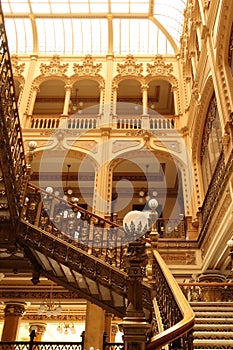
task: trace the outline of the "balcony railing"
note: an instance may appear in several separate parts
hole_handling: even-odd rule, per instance
[[[57,128],[62,125],[64,127],[68,129],[97,129],[100,123],[100,119],[99,115],[94,116],[92,115],[78,115],[67,117],[61,117],[56,115],[52,116],[38,116],[34,115],[29,122],[28,127],[34,129],[53,129]],[[134,115],[128,116],[120,115],[114,117],[113,123],[113,127],[117,129],[139,129],[162,130],[173,130],[176,126],[176,116],[132,116]]]

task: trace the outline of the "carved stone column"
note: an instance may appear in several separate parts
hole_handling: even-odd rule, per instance
[[[99,106],[99,115],[100,117],[103,113],[103,109],[104,97],[104,88],[105,87],[101,86],[98,88],[100,89],[100,93]]]
[[[147,116],[148,114],[148,85],[143,85],[142,88],[142,96],[143,112],[143,116]]]
[[[72,85],[66,85],[65,88],[65,99],[63,108],[63,112],[62,116],[68,116],[69,110],[69,104],[71,95]]]
[[[33,322],[35,323],[30,323],[29,325],[29,329],[30,335],[33,330],[35,331],[35,334],[34,341],[42,341],[42,338],[46,330],[47,323],[46,325],[46,323],[38,322]]]
[[[127,295],[129,302],[126,312],[126,316],[123,320],[123,323],[119,324],[119,328],[124,334],[123,338],[124,340],[124,350],[146,350],[146,342],[147,334],[150,328],[150,326],[147,321],[143,310],[142,299],[142,288],[141,284],[144,273],[144,269],[146,265],[147,261],[147,257],[145,247],[145,243],[139,240],[135,240],[137,241],[130,242],[128,247],[127,252],[124,258],[127,270],[128,276],[128,291]]]
[[[91,348],[98,349],[102,349],[103,345],[103,338],[105,322],[105,314],[102,308],[90,302],[87,302],[85,332],[85,340],[84,338],[85,349],[89,350]]]
[[[11,302],[6,302],[5,305],[5,311],[4,309],[5,316],[4,323],[1,340],[4,341],[16,341],[18,333],[20,322],[21,319],[25,311],[26,307],[26,303],[13,301]]]
[[[111,313],[107,313],[106,311],[105,316],[105,327],[104,331],[107,336],[108,341],[112,341],[110,340],[111,338],[111,327],[112,315]]]

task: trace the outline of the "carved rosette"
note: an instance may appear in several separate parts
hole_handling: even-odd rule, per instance
[[[7,302],[5,308],[4,313],[5,311],[5,317],[10,316],[15,316],[22,317],[24,315],[26,307],[26,303],[16,302]]]
[[[86,55],[82,65],[76,64],[73,65],[73,69],[75,73],[76,74],[81,75],[96,76],[99,72],[102,66],[102,64],[101,63],[97,64],[94,64],[94,61],[92,56],[90,55]]]
[[[156,55],[153,64],[147,64],[147,72],[151,75],[166,75],[164,76],[170,75],[173,70],[173,65],[171,64],[165,64],[165,62],[162,56],[163,55]]]
[[[124,64],[117,64],[117,71],[121,76],[134,75],[138,75],[140,76],[143,70],[142,63],[138,64],[136,62],[133,56],[134,55],[127,55],[127,56],[126,60]]]
[[[50,60],[50,64],[47,65],[43,63],[40,66],[40,71],[42,75],[50,76],[51,75],[57,75],[61,76],[65,74],[68,68],[69,63],[61,65],[60,60],[60,59],[59,55],[54,55],[51,61]]]

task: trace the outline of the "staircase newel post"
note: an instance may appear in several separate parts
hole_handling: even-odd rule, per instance
[[[103,335],[103,350],[105,350],[106,345],[107,341],[107,338],[108,336],[106,332],[104,332]]]
[[[151,327],[147,321],[143,310],[142,289],[142,281],[145,274],[145,270],[148,260],[146,250],[146,243],[139,237],[143,235],[147,228],[147,219],[145,215],[145,222],[141,212],[139,218],[135,218],[135,222],[131,218],[131,213],[134,217],[135,213],[131,212],[126,215],[123,225],[126,236],[126,240],[129,242],[126,253],[123,257],[128,276],[127,291],[128,305],[126,311],[126,315],[123,320],[123,321],[119,326],[120,330],[124,333],[123,337],[124,343],[124,350],[146,350],[146,345],[147,335]],[[127,215],[130,222],[126,223],[127,219],[126,220]]]
[[[82,344],[81,345],[81,349],[84,350],[84,342],[85,336],[85,332],[84,330],[81,334],[81,340],[82,338],[81,342]]]

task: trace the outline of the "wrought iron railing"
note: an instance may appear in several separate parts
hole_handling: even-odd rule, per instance
[[[12,220],[14,220],[19,215],[20,207],[22,203],[21,200],[23,197],[23,192],[25,188],[25,182],[27,175],[27,169],[19,118],[15,96],[13,77],[7,40],[4,23],[4,19],[2,14],[2,10],[0,7],[0,78],[0,134],[1,152],[0,159],[3,176]]]
[[[22,222],[28,223],[52,234],[56,237],[68,242],[97,257],[101,257],[107,262],[117,267],[122,267],[122,256],[124,248],[126,244],[124,232],[120,226],[112,222],[98,216],[88,211],[61,198],[55,196],[33,185],[28,185],[24,207],[21,218]]]
[[[15,342],[0,342],[0,349],[3,350],[84,350],[84,346],[83,341],[75,343],[73,342],[40,342],[34,341],[36,342],[30,342],[32,341],[26,342],[17,341]]]
[[[169,349],[176,349],[193,350],[193,342],[192,331],[194,324],[194,314],[187,300],[181,291],[176,281],[158,252],[155,250],[153,251],[154,257],[153,272],[156,297],[154,300],[154,309],[157,310],[157,322],[160,328],[160,332],[151,336],[151,338],[147,345],[147,349],[159,349],[168,344],[169,344]]]
[[[222,151],[217,165],[206,195],[201,210],[201,219],[202,223],[201,232],[201,237],[204,237],[209,226],[210,222],[212,218],[212,214],[216,208],[219,203],[219,199],[223,190],[227,184],[228,178],[232,173],[233,169],[233,152],[231,155],[226,165],[225,163],[224,152]]]

